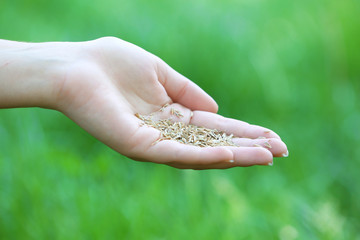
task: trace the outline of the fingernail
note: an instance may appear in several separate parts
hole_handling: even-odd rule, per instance
[[[273,166],[273,162],[269,162],[268,165],[269,166]]]
[[[289,155],[288,149],[287,152],[282,154],[283,157],[288,157]]]

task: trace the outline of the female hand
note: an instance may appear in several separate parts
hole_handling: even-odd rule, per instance
[[[223,117],[217,114],[218,107],[214,100],[195,84],[175,71],[159,58],[144,50],[132,44],[113,37],[105,37],[93,41],[73,43],[32,43],[21,45],[21,51],[24,56],[21,61],[28,63],[34,62],[38,66],[27,68],[29,90],[22,99],[24,103],[17,99],[3,99],[10,106],[38,106],[56,109],[62,112],[95,137],[116,151],[135,160],[146,161],[165,164],[178,168],[202,169],[227,168],[238,166],[265,165],[272,164],[274,156],[287,156],[287,148],[276,133],[263,127],[248,124],[244,122]],[[134,113],[149,114],[157,111],[166,104],[171,104],[165,111],[156,113],[162,118],[170,117],[170,108],[174,108],[180,111],[184,116],[181,121],[191,124],[219,130],[237,137],[233,141],[240,147],[208,147],[202,148],[183,144],[169,140],[165,140],[152,144],[159,138],[160,132],[154,128],[141,126],[141,122]],[[11,65],[3,67],[11,70]],[[0,78],[4,70],[0,68]],[[37,76],[32,78],[31,73]],[[34,68],[42,72],[37,72]]]

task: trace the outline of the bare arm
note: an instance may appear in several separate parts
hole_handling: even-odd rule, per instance
[[[179,168],[207,169],[212,168],[226,168],[238,166],[265,165],[272,163],[273,157],[287,155],[287,148],[276,133],[263,127],[248,124],[237,120],[225,118],[216,114],[218,107],[213,99],[194,83],[175,71],[159,58],[132,44],[119,39],[110,37],[86,42],[71,43],[65,42],[41,43],[23,43],[0,40],[0,108],[21,107],[41,107],[59,110],[101,141],[120,153],[133,159],[165,164]],[[147,114],[157,111],[166,103],[184,112],[184,122],[216,129],[233,134],[237,137],[234,141],[239,147],[213,147],[201,148],[167,140],[152,144],[160,136],[157,129],[140,127],[140,120],[135,117],[135,113]],[[263,136],[267,139],[257,139]],[[190,117],[192,111],[194,117]],[[267,147],[270,142],[271,148]]]

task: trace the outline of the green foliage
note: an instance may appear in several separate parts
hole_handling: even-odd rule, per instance
[[[282,239],[360,239],[360,206],[359,202],[360,134],[360,55],[359,51],[360,35],[359,1],[353,0],[286,1],[242,0],[179,1],[111,0],[96,1],[74,0],[53,1],[37,0],[5,0],[0,3],[0,38],[24,41],[75,41],[88,40],[108,35],[116,36],[136,44],[159,56],[177,70],[197,83],[215,98],[223,115],[266,126],[278,132],[289,146],[290,156],[286,159],[276,159],[274,167],[259,167],[206,171],[177,170],[164,166],[134,162],[119,155],[100,143],[61,114],[54,111],[39,109],[0,110],[0,239]]]

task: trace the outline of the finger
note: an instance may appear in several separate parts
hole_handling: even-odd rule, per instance
[[[204,166],[205,165],[197,165],[179,164],[166,164],[169,166],[180,169],[184,169],[199,170],[214,170],[223,169],[227,169],[232,168],[237,166],[232,163],[233,162],[226,162],[222,163],[217,163]]]
[[[234,159],[234,165],[244,167],[256,165],[267,165],[273,161],[273,157],[271,152],[264,148],[244,147],[228,147],[228,149],[232,151]]]
[[[280,137],[273,131],[263,127],[249,124],[245,122],[229,118],[223,117],[217,114],[203,111],[194,111],[190,123],[194,125],[201,126],[222,131],[228,134],[232,134],[237,137],[242,138],[251,138],[253,139],[261,137],[270,138],[275,138],[280,139]]]
[[[161,66],[159,66],[159,80],[164,87],[168,94],[171,99],[175,102],[179,103],[192,110],[199,110],[217,113],[218,109],[218,104],[203,90],[193,82],[177,72],[166,64],[167,63],[162,62]]]
[[[232,151],[224,147],[208,147],[202,148],[194,146],[184,144],[170,140],[163,140],[150,147],[146,152],[146,155],[149,160],[153,162],[169,164],[195,165],[199,165],[205,167],[209,165],[217,163],[228,162],[233,159]]]
[[[271,152],[264,148],[242,147],[231,147],[229,148],[233,153],[234,159],[231,161],[225,161],[206,165],[192,164],[172,163],[168,163],[168,165],[181,169],[192,169],[196,170],[217,169],[224,169],[236,167],[247,167],[257,165],[272,165],[273,159]]]
[[[243,147],[263,147],[267,149],[272,153],[274,157],[283,157],[286,155],[287,151],[287,146],[280,140],[276,138],[264,139],[259,139],[239,138],[233,138],[232,141],[237,145]]]
[[[166,164],[168,165],[175,168],[182,169],[201,170],[215,170],[228,169],[237,167],[241,167],[231,162],[224,162],[222,163],[217,163],[204,166],[205,165],[191,165],[191,166],[184,164]],[[262,166],[272,166],[272,164],[267,164],[265,165],[259,165]],[[242,166],[245,167],[251,167],[249,166]],[[253,166],[252,164],[251,166]]]

